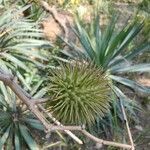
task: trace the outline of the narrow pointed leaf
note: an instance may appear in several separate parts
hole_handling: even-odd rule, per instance
[[[31,150],[39,150],[39,148],[34,140],[29,133],[27,128],[23,125],[19,125],[19,128],[22,135],[27,144],[30,149]]]

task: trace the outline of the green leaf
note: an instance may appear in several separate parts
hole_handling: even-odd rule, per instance
[[[44,96],[46,94],[47,90],[47,88],[43,88],[39,90],[33,97],[33,98],[37,99],[35,98],[40,98]]]
[[[125,95],[118,87],[114,86],[113,85],[113,89],[118,97],[122,102],[123,106],[128,110],[128,114],[129,114],[136,117],[137,118],[138,118],[135,112],[135,110],[138,111],[142,110],[141,109],[137,102],[134,100],[132,100]]]
[[[130,51],[125,57],[125,58],[130,60],[137,56],[138,55],[139,55],[146,51],[150,50],[150,43],[148,42],[143,44],[142,44],[136,48]]]
[[[4,85],[1,81],[0,86],[0,88],[5,98],[5,101],[8,103],[10,103],[11,99],[9,94],[8,94],[6,86],[4,86]]]
[[[19,9],[15,8],[10,9],[1,14],[0,19],[0,25],[2,33],[1,32],[0,41],[1,45],[0,46],[1,56],[0,61],[3,60],[2,64],[3,68],[7,66],[10,69],[14,70],[17,68],[21,68],[25,70],[25,71],[29,71],[28,67],[25,65],[29,62],[35,62],[33,63],[40,65],[38,66],[42,66],[41,60],[43,60],[47,61],[48,59],[40,53],[40,48],[44,49],[52,46],[48,40],[45,40],[43,30],[39,29],[38,22],[33,22],[32,20],[28,19],[23,16],[19,15],[23,13],[23,11],[30,7],[31,6],[26,6],[24,7],[20,7]],[[33,59],[33,57],[39,59]],[[23,56],[25,58],[22,60]]]
[[[13,56],[7,53],[3,53],[2,56],[6,58],[17,65],[18,66],[25,70],[29,72],[30,71],[26,65],[24,63]]]
[[[102,50],[101,49],[102,53],[101,55],[104,57],[102,58],[101,56],[101,59],[105,59],[105,57],[107,54],[107,49],[111,40],[113,36],[115,27],[116,21],[118,17],[114,15],[111,19],[110,22],[109,22],[107,27],[104,32],[102,38],[102,42],[101,40],[102,44],[101,48]]]
[[[80,40],[81,43],[83,47],[86,51],[92,60],[93,57],[94,59],[95,53],[93,49],[93,46],[91,45],[90,38],[87,33],[81,26],[77,20],[76,19],[77,32],[74,32],[78,34],[76,34]]]
[[[30,94],[33,95],[37,92],[38,88],[40,87],[43,82],[42,78],[32,89]]]
[[[15,131],[15,141],[14,139],[15,143],[15,150],[21,150],[20,144],[20,140],[19,136]]]
[[[7,129],[0,139],[0,149],[2,149],[9,135],[10,129],[10,127],[7,128]]]
[[[127,34],[124,40],[125,41],[122,41],[121,45],[119,47],[116,52],[113,56],[113,58],[117,56],[117,55],[121,53],[124,48],[127,47],[132,40],[141,30],[143,26],[143,23],[137,24],[137,22],[133,23],[133,27],[131,23],[131,26],[129,26],[129,30],[131,28],[130,32]]]
[[[135,65],[127,66],[122,65],[115,69],[111,70],[112,71],[119,73],[132,72],[150,72],[150,64],[139,64]]]
[[[27,82],[26,82],[24,78],[20,72],[16,71],[16,74],[19,79],[28,90],[31,90],[31,88]]]
[[[16,50],[17,54],[19,51],[20,54],[18,55],[22,54],[27,56],[34,57],[45,61],[49,60],[45,57],[41,55],[43,54],[41,54],[36,50],[32,49],[34,50],[31,50],[20,49]],[[34,48],[35,48],[35,47],[34,46]],[[14,50],[14,52],[15,52],[15,51]]]
[[[136,91],[141,91],[139,92],[150,94],[150,89],[143,86],[138,83],[136,83],[136,82],[122,77],[111,75],[109,75],[109,77],[117,82],[118,82],[122,84],[131,88]]]
[[[26,142],[28,146],[31,150],[39,150],[39,148],[34,140],[29,133],[27,127],[23,125],[19,124],[19,127],[21,134]]]
[[[41,124],[39,120],[26,118],[25,120],[27,124],[28,124],[33,128],[40,130],[42,130],[43,132],[44,128],[42,124]]]

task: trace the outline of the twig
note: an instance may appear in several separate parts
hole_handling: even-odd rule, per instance
[[[60,130],[69,129],[72,127],[70,126],[66,126],[62,128],[63,127],[58,126],[54,126],[49,123],[48,122],[44,115],[40,112],[35,104],[31,99],[27,97],[23,89],[16,83],[14,79],[16,79],[11,75],[0,72],[0,80],[3,81],[5,85],[9,86],[12,90],[20,99],[21,101],[22,99],[23,103],[27,105],[30,110],[41,122],[44,126],[47,131],[54,130]],[[79,127],[77,126],[73,126],[72,130],[79,129]]]
[[[107,140],[100,139],[94,136],[85,130],[82,130],[82,133],[89,138],[95,142],[98,143],[109,146],[118,147],[123,148],[130,149],[133,147],[131,145],[119,143],[110,141],[105,141]]]
[[[62,29],[64,31],[65,35],[65,38],[67,41],[69,33],[68,29],[66,25],[66,21],[64,20],[62,22],[62,18],[60,18],[58,15],[57,11],[54,7],[50,7],[48,3],[44,1],[40,1],[41,5],[44,9],[50,13],[51,13],[51,14],[54,19]],[[63,18],[63,20],[64,19],[66,18]],[[61,19],[61,21],[59,20]]]
[[[38,105],[35,105],[34,101],[32,101],[27,95],[29,94],[24,94],[27,92],[23,92],[23,90],[17,83],[15,79],[16,79],[15,77],[11,75],[4,72],[0,69],[0,81],[1,81],[5,84],[10,87],[13,92],[22,100],[24,104],[26,104],[29,109],[39,120],[44,126],[45,128],[48,132],[53,131],[59,130],[62,131],[69,130],[73,130],[82,132],[85,136],[89,138],[93,141],[97,143],[103,144],[105,145],[109,145],[111,146],[123,148],[130,149],[134,150],[134,147],[132,138],[131,133],[128,124],[127,120],[126,123],[130,140],[131,144],[131,145],[119,143],[110,141],[105,141],[107,140],[100,139],[94,136],[88,132],[80,126],[67,126],[53,125],[50,123],[48,121],[43,114],[43,113],[40,112],[37,106]]]
[[[132,146],[131,150],[135,150],[134,144],[131,132],[129,126],[127,118],[124,107],[121,100],[120,99],[121,108],[123,115],[126,126],[128,135],[130,142],[131,146]]]
[[[8,29],[6,30],[1,33],[0,34],[0,38],[11,31],[12,31],[12,29]]]
[[[12,75],[4,73],[5,72],[0,71],[0,80],[4,82],[3,83],[11,88],[12,90],[20,99],[21,100],[25,103],[23,104],[26,104],[31,111],[42,123],[45,127],[49,129],[49,125],[45,119],[45,118],[39,111],[35,106],[34,102],[29,99],[23,90],[17,83],[14,79],[15,79]]]
[[[33,100],[30,95],[19,86],[16,82],[16,78],[14,77],[10,74],[5,73],[4,71],[0,69],[0,80],[4,82],[5,85],[9,86],[12,90],[20,99],[21,100],[27,105],[30,110],[39,120],[44,126],[47,131],[49,132],[51,130],[55,130],[59,129],[57,130],[64,130],[64,128],[62,129],[60,126],[60,129],[59,128],[59,126],[56,126],[56,127],[48,123],[47,119],[46,119],[38,109],[36,105],[37,103],[38,105],[40,101],[43,102],[44,102],[48,99],[45,99]],[[68,127],[65,128],[68,129]],[[76,126],[75,130],[77,128]],[[69,127],[70,129],[70,126]],[[72,134],[73,136],[73,133]],[[75,135],[74,136],[75,138]]]
[[[39,104],[38,107],[51,119],[56,125],[63,126],[58,120],[55,120],[57,119],[53,117],[51,113],[47,113],[45,109],[44,109],[42,105]],[[83,142],[76,136],[70,131],[68,130],[63,130],[71,137],[79,144],[83,144]]]
[[[32,101],[36,104],[34,105],[44,103],[48,101],[50,99],[48,98],[42,98],[38,99],[32,99]]]

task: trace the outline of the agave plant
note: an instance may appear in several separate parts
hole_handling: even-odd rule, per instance
[[[116,93],[120,95],[125,95],[117,88],[115,83],[117,82],[135,90],[141,92],[146,93],[150,93],[150,89],[146,88],[132,80],[129,79],[122,76],[122,73],[143,72],[149,72],[150,70],[150,65],[149,63],[145,64],[133,64],[133,58],[142,53],[149,50],[150,48],[150,43],[144,43],[130,50],[127,50],[129,44],[133,41],[136,36],[141,30],[143,26],[143,23],[134,21],[130,23],[127,25],[125,25],[121,31],[116,31],[115,28],[117,18],[116,16],[112,18],[112,19],[104,31],[101,31],[99,24],[99,16],[97,15],[93,20],[89,29],[87,30],[85,29],[82,21],[77,19],[76,22],[76,27],[74,30],[79,40],[81,47],[78,47],[72,43],[66,43],[75,51],[68,55],[68,52],[62,52],[73,58],[78,57],[83,59],[84,58],[88,59],[90,61],[94,62],[95,66],[102,67],[105,72],[108,72],[109,76],[110,79],[114,81],[114,89],[118,91]]]
[[[110,90],[111,92],[109,83],[110,84],[106,74],[105,73],[104,74],[102,69],[98,69],[94,66],[90,64],[75,62],[73,63],[62,64],[61,63],[60,68],[54,69],[51,70],[49,78],[48,93],[50,94],[51,98],[46,104],[47,109],[53,113],[56,118],[65,123],[78,124],[78,125],[87,124],[89,125],[94,122],[97,116],[102,117],[104,116],[104,114],[109,112],[109,102]]]
[[[23,149],[28,148],[32,150],[38,150],[39,148],[38,144],[35,141],[32,135],[33,135],[33,129],[37,129],[42,131],[44,129],[43,127],[37,119],[27,110],[26,106],[21,103],[21,102],[9,88],[5,87],[3,83],[0,83],[0,129],[0,148],[1,150],[4,146],[7,149],[14,149],[19,150]]]
[[[28,19],[23,16],[24,11],[30,6],[26,6],[18,10],[19,9],[10,9],[4,12],[0,17],[0,63],[1,67],[5,68],[8,67],[14,69],[18,67],[26,71],[30,70],[27,65],[27,62],[33,62],[39,65],[41,65],[40,61],[42,60],[46,60],[46,58],[42,56],[42,55],[39,50],[40,47],[44,48],[44,46],[49,45],[49,42],[45,41],[43,37],[44,37],[42,32],[39,28],[37,23],[35,23]]]
[[[129,78],[126,74],[137,72],[150,72],[150,63],[136,64],[134,58],[139,55],[149,50],[150,48],[150,43],[143,43],[135,46],[131,48],[133,49],[128,49],[129,45],[131,44],[138,33],[142,30],[143,26],[142,22],[131,21],[129,24],[125,25],[122,29],[117,31],[116,27],[117,25],[117,17],[113,16],[108,25],[101,30],[99,23],[100,22],[98,14],[93,19],[88,26],[79,18],[76,19],[76,25],[73,29],[75,33],[79,40],[78,46],[70,42],[66,42],[72,50],[68,51],[62,51],[63,54],[67,55],[69,60],[75,59],[79,59],[87,61],[92,62],[98,67],[102,68],[105,73],[108,74],[108,77],[112,82],[111,86],[116,95],[113,99],[114,99],[111,104],[111,112],[107,115],[105,119],[101,119],[97,118],[95,124],[96,130],[92,128],[91,130],[95,130],[96,133],[98,133],[97,129],[101,128],[103,132],[108,133],[107,126],[109,126],[109,131],[117,128],[117,132],[121,119],[121,123],[124,119],[121,114],[122,114],[119,101],[116,99],[120,98],[119,99],[127,110],[128,114],[133,120],[138,121],[137,116],[135,110],[140,109],[136,102],[125,95],[121,88],[121,84],[129,88],[134,90],[134,91],[143,93],[150,94],[150,89],[143,86]]]

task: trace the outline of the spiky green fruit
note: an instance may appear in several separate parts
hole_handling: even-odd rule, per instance
[[[49,77],[50,83],[48,87],[49,87],[49,93],[51,97],[51,100],[47,101],[46,106],[47,110],[51,111],[55,117],[59,120],[64,123],[75,124],[81,125],[82,124],[90,124],[94,122],[96,117],[103,117],[105,113],[109,112],[109,102],[110,98],[109,97],[110,93],[109,82],[106,75],[103,71],[102,69],[99,69],[94,66],[90,64],[84,63],[79,63],[77,62],[73,64],[62,64],[60,68],[58,69],[51,70],[51,74]]]

